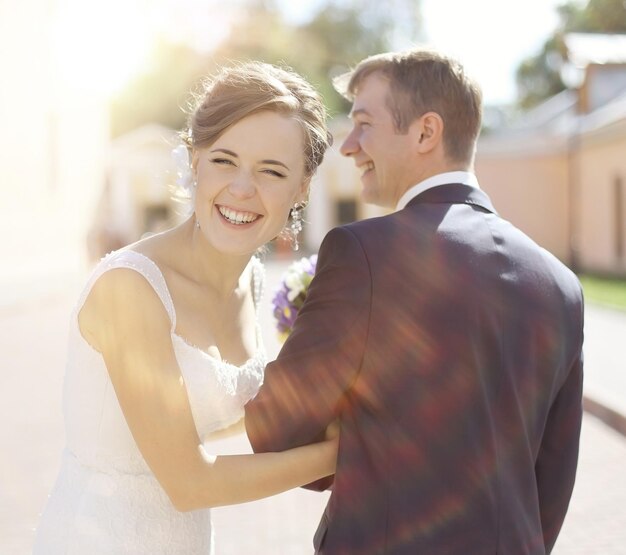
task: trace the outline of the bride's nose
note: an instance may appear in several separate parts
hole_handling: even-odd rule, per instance
[[[256,185],[253,176],[248,173],[243,171],[238,173],[229,184],[228,188],[233,197],[240,199],[246,199],[254,196],[256,189]]]

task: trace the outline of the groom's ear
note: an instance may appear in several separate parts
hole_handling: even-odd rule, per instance
[[[440,115],[435,112],[427,112],[413,122],[408,130],[414,138],[416,151],[421,154],[425,154],[430,152],[442,143],[443,136],[444,122]]]

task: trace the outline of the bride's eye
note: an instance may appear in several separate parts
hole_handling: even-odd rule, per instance
[[[263,174],[264,173],[280,178],[284,178],[287,176],[286,175],[276,170],[268,168],[265,169],[261,170]]]
[[[215,164],[224,165],[230,165],[234,166],[235,165],[233,161],[228,159],[222,158],[214,158],[210,160],[210,161]]]

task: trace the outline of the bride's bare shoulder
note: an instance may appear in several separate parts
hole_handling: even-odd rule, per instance
[[[148,325],[159,324],[166,333],[169,329],[169,317],[159,297],[146,277],[133,269],[125,267],[118,267],[105,272],[95,281],[78,314],[78,323],[81,335],[101,353],[106,344],[106,340],[112,340],[120,335],[127,335],[129,330],[144,328]]]
[[[145,237],[138,241],[127,246],[124,250],[130,250],[136,252],[145,256],[151,260],[160,268],[163,273],[167,273],[169,269],[177,267],[176,256],[181,250],[183,240],[179,228],[174,228]]]
[[[162,256],[171,246],[174,240],[174,234],[172,229],[162,232],[143,237],[139,240],[124,247],[120,252],[129,251],[133,251],[143,255],[157,262]]]

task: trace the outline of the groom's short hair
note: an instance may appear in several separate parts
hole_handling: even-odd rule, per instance
[[[482,94],[479,85],[471,79],[457,60],[429,48],[416,48],[403,52],[391,52],[374,55],[363,60],[351,71],[336,78],[333,83],[337,91],[349,100],[353,100],[360,85],[366,77],[376,72],[389,79],[390,97],[386,100],[398,133],[406,133],[411,123],[427,112],[434,112],[440,115],[444,122],[443,141],[447,157],[452,161],[472,162],[477,138],[480,131],[482,115]]]

